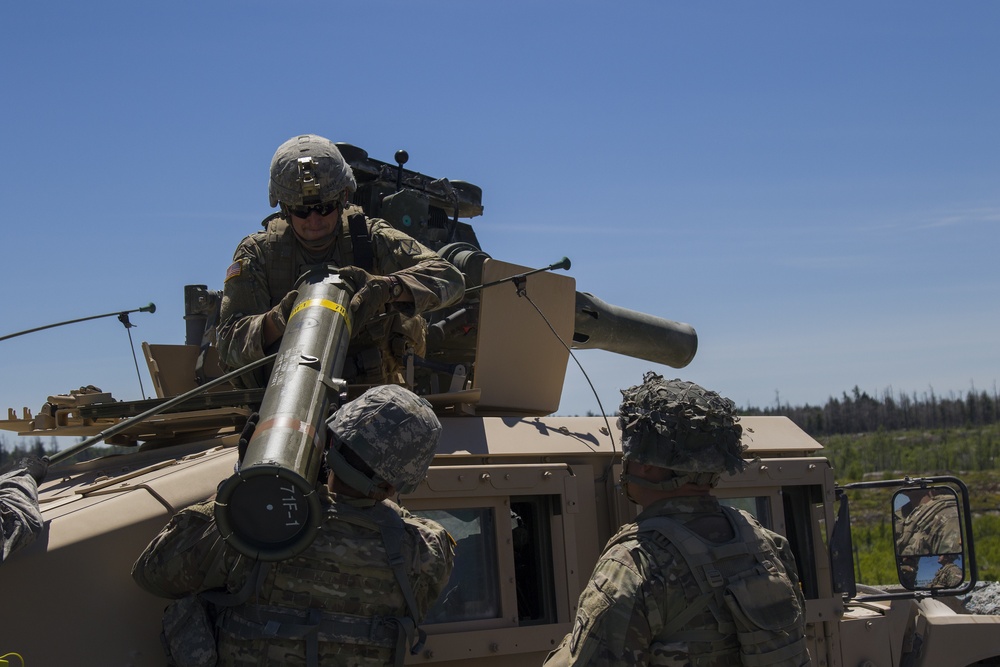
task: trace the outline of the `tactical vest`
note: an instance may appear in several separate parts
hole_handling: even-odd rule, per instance
[[[372,319],[362,330],[353,332],[343,372],[347,381],[360,384],[405,383],[402,360],[408,348],[421,358],[426,352],[426,321],[419,315],[408,317],[392,310],[386,315]],[[277,304],[294,287],[304,268],[297,260],[298,244],[291,226],[278,212],[263,220],[262,224],[266,227],[265,242],[262,246],[271,306]],[[330,253],[339,249],[341,266],[355,266],[374,273],[374,254],[369,223],[360,208],[352,207],[345,212],[346,223]]]
[[[734,539],[722,544],[710,542],[677,520],[664,516],[645,518],[637,526],[616,536],[611,544],[627,541],[639,533],[655,532],[665,537],[681,554],[702,592],[664,627],[654,640],[665,643],[688,643],[691,664],[696,665],[735,655],[727,640],[735,634],[739,642],[739,663],[747,667],[800,667],[809,663],[804,634],[804,611],[771,541],[755,527],[755,522],[733,508],[722,506],[723,511],[735,531]],[[695,620],[707,608],[715,620],[715,627],[700,626]]]
[[[382,502],[366,510],[335,504],[327,508],[329,521],[341,521],[365,528],[371,533],[353,538],[352,548],[372,552],[371,562],[362,566],[339,558],[335,568],[329,562],[334,553],[322,544],[291,560],[273,564],[255,602],[224,609],[218,619],[220,660],[246,650],[245,641],[253,642],[254,650],[265,650],[267,641],[286,640],[304,643],[307,666],[319,667],[321,651],[334,649],[354,662],[353,656],[364,657],[362,664],[402,665],[408,647],[414,654],[422,647],[424,634],[416,625],[419,612],[402,553],[405,529],[403,520],[395,510]],[[330,545],[333,549],[340,546],[335,536]],[[382,553],[388,562],[378,562]]]
[[[290,224],[278,212],[266,218],[262,224],[266,227],[265,242],[262,246],[271,304],[277,304],[294,286],[305,267],[298,264],[296,257],[299,247]],[[342,266],[357,266],[371,272],[372,265],[370,258],[366,267],[355,263],[355,256],[353,234],[359,227],[351,222],[358,218],[364,220],[363,214],[352,211],[348,214],[348,229],[351,233],[340,232],[331,253],[339,247]],[[373,257],[370,246],[363,254],[369,258]],[[367,227],[365,223],[365,240],[369,240]]]
[[[901,535],[897,541],[901,545],[900,556],[921,556],[930,554],[957,553],[962,552],[960,529],[957,519],[957,502],[947,497],[937,496],[926,504],[917,506],[904,521]],[[956,521],[950,522],[946,514],[954,514]]]

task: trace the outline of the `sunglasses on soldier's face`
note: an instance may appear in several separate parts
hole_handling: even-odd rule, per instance
[[[320,216],[326,216],[332,213],[338,209],[341,204],[337,201],[331,201],[311,206],[301,207],[289,207],[290,214],[296,217],[304,219],[308,217],[313,211],[317,212]]]

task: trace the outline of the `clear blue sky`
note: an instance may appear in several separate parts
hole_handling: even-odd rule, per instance
[[[61,320],[155,304],[157,313],[133,315],[135,341],[183,342],[183,284],[202,283],[219,289],[234,247],[267,214],[266,171],[275,147],[293,134],[312,132],[360,146],[382,160],[404,147],[419,172],[477,183],[484,189],[485,216],[474,221],[485,250],[497,258],[537,267],[570,256],[578,288],[620,305],[693,324],[700,335],[700,353],[685,370],[654,369],[698,382],[749,406],[819,404],[846,391],[964,394],[970,387],[994,391],[1000,371],[1000,243],[1000,3],[760,2],[242,2],[88,2],[4,3],[0,18],[3,237],[0,335]],[[41,406],[47,395],[94,383],[125,401],[141,397],[125,330],[112,318],[0,342],[0,409]],[[618,388],[637,382],[650,364],[600,352],[578,352],[609,412],[618,405]],[[578,370],[571,366],[560,414],[599,410]]]

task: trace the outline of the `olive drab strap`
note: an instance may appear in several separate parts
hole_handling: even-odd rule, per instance
[[[265,219],[264,224],[266,228],[265,241],[261,246],[264,259],[270,301],[273,305],[279,303],[293,287],[298,277],[295,273],[295,238],[289,223],[278,214],[274,214]]]
[[[234,593],[226,593],[219,591],[205,591],[199,594],[203,600],[217,607],[233,607],[244,603],[259,590],[270,569],[270,564],[258,560],[248,574],[245,582],[241,589]]]
[[[355,213],[348,216],[348,224],[350,236],[352,241],[353,259],[353,265],[371,273],[374,266],[374,253],[366,216],[362,213]]]
[[[738,510],[723,505],[723,510],[737,536],[732,540],[721,544],[709,542],[679,521],[663,516],[644,519],[635,529],[617,537],[614,542],[620,542],[640,532],[655,531],[671,542],[681,554],[701,589],[701,594],[664,627],[663,634],[667,641],[716,643],[735,633],[739,641],[741,664],[750,667],[799,667],[808,663],[802,620],[804,610],[798,605],[798,598],[774,548]],[[707,607],[717,622],[716,628],[692,628],[687,625]]]

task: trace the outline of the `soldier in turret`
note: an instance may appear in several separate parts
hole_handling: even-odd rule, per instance
[[[763,527],[751,514],[721,505],[711,492],[723,472],[735,473],[744,469],[742,430],[731,401],[688,381],[665,380],[652,372],[645,375],[643,384],[624,390],[619,419],[623,444],[623,485],[628,498],[643,508],[635,523],[624,526],[607,544],[581,597],[573,630],[547,658],[545,665],[663,665],[717,667],[743,664],[794,667],[809,664],[805,640],[804,603],[793,558],[785,538]]]
[[[0,564],[12,553],[34,541],[43,529],[43,522],[38,503],[37,489],[47,474],[48,465],[45,459],[34,456],[28,456],[12,461],[0,470]]]
[[[256,665],[362,666],[401,665],[408,649],[413,649],[422,633],[417,626],[448,581],[453,564],[454,542],[445,529],[435,522],[414,516],[388,499],[398,493],[409,493],[424,479],[439,439],[440,425],[428,402],[398,385],[382,385],[343,405],[330,421],[329,485],[317,487],[324,495],[325,514],[314,542],[297,556],[273,563],[254,563],[224,542],[214,520],[212,500],[180,511],[146,549],[133,566],[133,579],[146,590],[161,597],[178,598],[164,614],[164,636],[174,661],[185,664]]]
[[[402,383],[401,358],[408,347],[423,356],[427,326],[420,314],[456,303],[464,293],[464,277],[455,267],[429,249],[385,221],[366,217],[361,209],[348,203],[357,186],[351,167],[330,140],[311,134],[294,137],[278,147],[270,166],[269,202],[281,210],[263,220],[264,230],[243,238],[226,273],[218,333],[221,362],[229,371],[261,358],[282,337],[296,298],[295,282],[309,266],[333,264],[354,291],[351,307],[352,343],[344,369],[345,379],[358,384]],[[244,378],[245,386],[261,386],[266,377]]]

